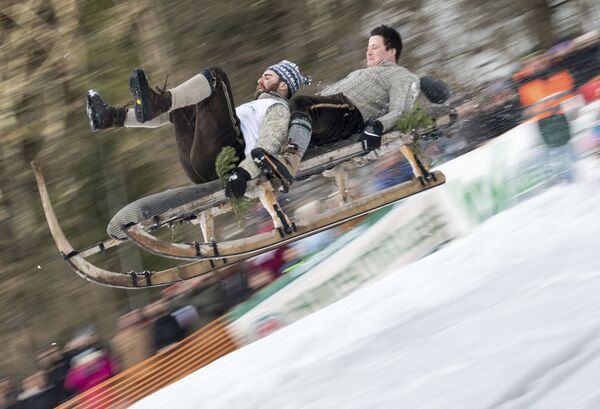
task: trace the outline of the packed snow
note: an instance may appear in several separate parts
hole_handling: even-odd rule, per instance
[[[320,311],[224,357],[199,371],[137,403],[134,408],[297,408],[436,408],[496,408],[500,409],[579,408],[600,408],[600,208],[600,182],[596,179],[558,186],[488,220],[466,237],[411,265],[396,269],[381,280]]]

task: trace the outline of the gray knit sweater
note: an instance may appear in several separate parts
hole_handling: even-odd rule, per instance
[[[355,70],[343,79],[323,89],[319,94],[325,96],[342,93],[359,109],[364,119],[377,119],[382,123],[385,132],[395,126],[403,114],[411,110],[419,91],[419,78],[403,67],[391,62],[386,61],[378,66]]]

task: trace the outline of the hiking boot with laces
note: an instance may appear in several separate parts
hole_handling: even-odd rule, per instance
[[[136,120],[141,123],[148,121],[165,112],[168,112],[171,107],[171,93],[159,88],[157,92],[151,89],[149,85],[144,71],[140,69],[134,69],[131,73],[129,79],[130,92],[134,98],[134,108]]]
[[[290,187],[300,166],[301,156],[298,152],[297,144],[290,144],[286,146],[281,154],[272,154],[261,148],[256,148],[251,151],[251,155],[255,164],[261,169],[268,179],[277,178],[281,181],[282,185],[280,189],[285,193],[289,192]]]
[[[90,89],[87,94],[86,109],[92,131],[96,131],[113,127],[120,127],[124,126],[127,110],[125,107],[112,107],[103,100],[97,91]]]

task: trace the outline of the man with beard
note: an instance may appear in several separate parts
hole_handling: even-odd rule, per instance
[[[267,68],[258,80],[254,100],[235,108],[231,87],[226,73],[219,68],[206,69],[173,89],[153,91],[150,87],[144,71],[137,69],[133,70],[129,79],[130,91],[134,98],[134,109],[109,106],[95,90],[89,90],[87,98],[87,110],[92,130],[120,127],[134,128],[138,127],[153,128],[173,123],[180,161],[187,176],[197,185],[218,179],[214,162],[224,146],[232,146],[241,162],[227,184],[228,195],[242,196],[245,191],[247,181],[257,176],[261,172],[250,158],[249,151],[258,145],[268,151],[277,152],[281,151],[281,139],[272,136],[287,132],[290,115],[287,101],[301,87],[310,83],[310,78],[301,74],[297,65],[286,60]]]
[[[349,137],[358,132],[364,149],[370,151],[380,147],[382,134],[394,128],[401,117],[411,110],[420,90],[418,77],[405,68],[398,65],[398,60],[402,50],[402,41],[399,33],[393,28],[382,25],[371,30],[366,53],[366,67],[352,72],[341,80],[326,87],[316,95],[297,95],[290,99],[290,107],[291,115],[289,133],[282,133],[279,137],[284,148],[280,153],[263,149],[259,146],[250,152],[254,159],[265,173],[274,175],[280,179],[284,186],[284,191],[288,190],[300,165],[301,160],[309,145],[321,145]]]

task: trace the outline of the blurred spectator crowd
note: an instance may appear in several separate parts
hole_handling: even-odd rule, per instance
[[[177,348],[179,341],[212,321],[274,280],[290,268],[326,245],[333,232],[325,232],[300,242],[268,252],[250,261],[226,270],[218,283],[207,283],[203,277],[179,282],[162,290],[158,299],[143,307],[125,313],[118,317],[114,335],[109,339],[102,339],[95,326],[89,326],[74,333],[72,339],[62,346],[52,342],[36,351],[37,370],[17,380],[0,372],[0,409],[31,409],[52,408],[90,389],[115,375],[132,367],[153,355]]]
[[[448,103],[455,108],[461,121],[460,129],[451,135],[432,141],[423,141],[421,145],[426,155],[433,164],[439,164],[463,154],[504,133],[528,119],[527,110],[550,94],[531,95],[527,87],[536,81],[546,80],[552,83],[557,81],[557,74],[566,74],[568,78],[568,99],[562,103],[564,110],[580,107],[600,99],[600,34],[597,30],[576,38],[563,41],[548,50],[533,52],[523,57],[519,63],[519,69],[509,78],[500,78],[480,85],[473,92],[463,95],[455,95]]]

